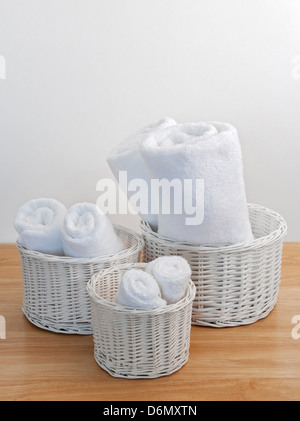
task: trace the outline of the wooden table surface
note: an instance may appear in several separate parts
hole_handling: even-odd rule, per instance
[[[6,339],[0,339],[0,401],[51,401],[174,401],[235,401],[300,400],[300,339],[293,338],[292,329],[300,334],[300,329],[292,321],[293,316],[298,315],[300,320],[300,243],[285,243],[283,251],[282,276],[277,304],[272,312],[266,318],[247,326],[216,328],[192,326],[191,335],[190,357],[188,363],[178,371],[170,376],[153,379],[142,379],[134,380],[114,378],[99,367],[93,356],[93,336],[68,335],[53,333],[34,326],[25,317],[22,312],[22,279],[19,255],[14,244],[0,244],[0,315],[4,316],[6,321]]]

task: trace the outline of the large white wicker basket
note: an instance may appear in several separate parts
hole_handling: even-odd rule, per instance
[[[281,260],[283,241],[287,228],[286,224],[282,216],[275,212],[259,205],[249,204],[248,206],[251,225],[255,239],[248,243],[244,243],[223,247],[201,247],[172,241],[161,237],[151,229],[147,222],[141,221],[141,230],[145,243],[143,254],[143,261],[148,262],[162,255],[181,255],[187,259],[192,269],[192,279],[196,286],[196,296],[193,303],[192,324],[204,326],[222,327],[249,324],[267,316],[275,306],[277,299],[281,277]]]
[[[92,277],[87,286],[91,301],[94,347],[94,356],[96,361],[100,366],[114,377],[135,378],[153,378],[168,375],[178,370],[188,361],[189,355],[192,304],[195,294],[195,284],[190,279],[188,289],[185,297],[176,303],[152,310],[136,309],[120,305],[113,301],[120,281],[125,271],[131,268],[145,269],[146,263],[121,265],[104,270]]]
[[[53,332],[75,334],[92,334],[90,303],[89,297],[86,289],[86,285],[93,275],[101,270],[121,263],[134,262],[140,261],[140,256],[144,243],[140,235],[125,227],[115,225],[115,230],[126,245],[126,249],[114,255],[92,258],[78,258],[50,255],[26,249],[20,243],[16,243],[21,259],[23,283],[23,312],[30,322],[39,327]]]

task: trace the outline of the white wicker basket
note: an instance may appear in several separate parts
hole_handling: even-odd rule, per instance
[[[223,327],[249,324],[267,316],[276,304],[281,276],[281,260],[283,241],[287,228],[285,221],[278,213],[259,205],[249,204],[248,206],[251,225],[255,239],[248,243],[244,243],[223,247],[202,247],[176,242],[160,237],[157,233],[153,232],[146,222],[141,221],[141,230],[145,243],[142,260],[148,262],[162,255],[181,255],[187,259],[192,269],[192,279],[196,286],[196,296],[193,303],[192,324],[203,326]]]
[[[16,244],[21,257],[23,284],[23,312],[30,322],[39,327],[53,332],[75,334],[92,334],[90,303],[89,297],[86,289],[86,285],[93,275],[103,269],[117,264],[140,261],[140,257],[144,242],[140,235],[129,229],[115,224],[115,230],[126,245],[126,249],[114,255],[92,258],[78,258],[50,255],[26,249],[20,243]]]
[[[150,310],[130,308],[113,302],[120,280],[127,269],[134,268],[145,269],[146,263],[121,265],[104,270],[91,278],[87,285],[91,303],[94,345],[94,356],[96,361],[100,366],[114,377],[135,378],[154,378],[168,375],[178,370],[188,361],[189,355],[192,303],[195,295],[195,285],[190,279],[186,296],[176,303],[159,308]]]

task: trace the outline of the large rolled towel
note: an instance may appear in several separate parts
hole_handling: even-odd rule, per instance
[[[162,298],[166,300],[169,305],[182,299],[185,295],[190,277],[191,277],[191,268],[186,259],[180,256],[161,256],[148,263],[145,270],[155,278],[161,290]]]
[[[37,199],[32,199],[19,208],[14,223],[14,227],[19,234],[18,241],[28,249],[37,251],[48,254],[63,255],[63,249],[60,235],[61,229],[66,212],[65,206],[57,200],[50,198],[41,198]]]
[[[153,229],[157,230],[157,213],[151,211],[151,203],[152,205],[152,209],[157,209],[156,198],[151,195],[151,180],[148,172],[140,153],[139,147],[143,140],[150,134],[154,134],[158,131],[176,124],[174,120],[170,118],[164,118],[141,129],[124,140],[114,149],[110,153],[107,158],[107,162],[118,182],[119,180],[119,171],[127,171],[127,184],[125,187],[128,200],[135,194],[135,190],[129,192],[127,188],[132,180],[137,179],[141,179],[145,181],[147,189],[139,192],[141,196],[141,202],[148,205],[145,209],[141,209],[140,215],[142,219],[148,222]]]
[[[91,258],[118,253],[125,248],[124,244],[116,233],[112,224],[109,219],[95,204],[83,202],[75,204],[69,208],[65,216],[61,232],[61,236],[63,248],[65,255],[78,258],[82,257]]]
[[[242,156],[237,131],[231,124],[217,122],[179,124],[154,133],[150,133],[141,144],[140,150],[151,177],[159,180],[165,179],[169,182],[174,179],[180,179],[184,193],[179,198],[174,196],[174,209],[169,214],[159,213],[158,218],[158,233],[163,236],[179,242],[186,242],[192,244],[217,246],[249,241],[253,239],[249,218],[244,184]],[[181,207],[182,213],[176,213]],[[194,218],[190,213],[194,210]],[[189,208],[184,207],[188,202]],[[186,186],[182,184],[188,180]]]
[[[124,274],[119,285],[115,299],[115,301],[123,305],[135,308],[149,309],[153,309],[165,306],[167,303],[161,296],[161,292],[158,284],[152,275],[140,269],[129,269]]]

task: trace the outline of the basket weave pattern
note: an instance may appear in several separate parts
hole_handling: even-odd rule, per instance
[[[86,289],[86,285],[93,275],[103,269],[113,265],[128,262],[136,262],[140,260],[140,256],[144,243],[141,237],[127,228],[116,225],[114,229],[126,245],[126,249],[114,255],[88,259],[49,255],[27,249],[17,242],[17,246],[21,259],[23,283],[23,312],[30,322],[39,327],[54,332],[76,334],[92,334],[90,303],[89,297]]]
[[[113,301],[120,281],[125,271],[132,268],[144,269],[147,264],[137,263],[135,264],[124,264],[101,271],[98,275],[94,275],[87,285],[91,301],[94,345],[94,356],[97,363],[114,377],[135,378],[153,378],[168,375],[178,370],[188,361],[190,340],[192,301],[195,295],[195,285],[190,279],[186,296],[181,300],[174,304],[152,310],[136,309],[120,305]]]
[[[192,279],[196,286],[196,295],[193,303],[192,324],[197,325],[219,327],[234,326],[252,323],[268,315],[275,305],[277,300],[281,275],[281,260],[283,240],[287,229],[285,221],[278,213],[255,204],[248,204],[250,221],[255,239],[252,242],[223,247],[200,247],[184,243],[180,243],[165,239],[154,233],[146,222],[141,221],[141,230],[145,243],[142,257],[144,262],[148,262],[162,255],[180,255],[186,258],[192,268]]]

